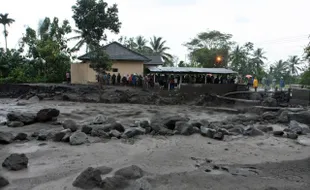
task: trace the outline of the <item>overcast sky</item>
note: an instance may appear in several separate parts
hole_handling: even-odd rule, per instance
[[[233,40],[240,44],[250,41],[254,43],[256,47],[262,47],[265,51],[268,58],[268,62],[272,64],[275,60],[286,59],[290,55],[297,55],[302,56],[305,45],[309,42],[310,26],[307,16],[310,5],[310,0],[202,0],[108,0],[107,3],[117,3],[119,8],[119,15],[122,25],[119,36],[135,36],[142,35],[148,38],[154,35],[163,37],[167,42],[167,46],[171,48],[170,53],[179,57],[179,61],[186,59],[187,50],[182,44],[195,37],[198,33],[210,29],[232,34]],[[73,27],[75,24],[72,17],[72,12],[71,8],[77,0],[0,0],[0,13],[9,13],[10,17],[17,21],[8,28],[9,32],[8,43],[9,48],[14,48],[18,47],[18,41],[24,32],[26,25],[37,29],[39,21],[46,17],[52,17],[56,16],[60,19],[68,19]],[[0,37],[0,46],[5,46],[2,32]],[[109,35],[108,40],[117,39],[119,38],[113,35]]]

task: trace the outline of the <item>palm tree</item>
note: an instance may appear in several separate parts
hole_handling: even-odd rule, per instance
[[[5,44],[5,48],[7,51],[7,40],[8,32],[6,28],[6,25],[10,26],[10,23],[11,25],[14,21],[15,23],[15,20],[8,17],[8,16],[7,12],[6,14],[0,14],[0,24],[3,24],[4,28]]]
[[[274,75],[274,79],[275,77],[278,81],[281,77],[287,77],[287,75],[289,71],[289,66],[288,62],[281,60],[278,61],[274,64],[272,68],[274,68],[271,70],[273,70],[272,74]]]
[[[169,50],[170,48],[165,46],[166,41],[163,41],[162,37],[157,37],[153,36],[155,37],[151,38],[150,42],[152,53],[155,54],[159,55],[163,58],[165,62],[168,62],[172,60],[173,58],[174,57],[170,54],[165,52],[167,51],[165,50]]]
[[[268,60],[267,59],[264,55],[265,53],[262,48],[258,48],[254,51],[253,56],[253,60],[257,68],[258,68],[264,65],[264,60]]]
[[[290,73],[293,75],[298,74],[298,70],[299,71],[302,69],[297,65],[300,65],[302,63],[299,57],[295,55],[296,56],[290,56],[287,62],[288,62],[289,66]]]
[[[136,37],[135,46],[136,46],[135,49],[137,51],[140,53],[144,54],[146,55],[151,54],[152,50],[147,45],[148,41],[142,36],[138,36]]]
[[[77,44],[73,47],[71,51],[73,51],[71,52],[78,51],[85,43],[86,45],[86,53],[88,53],[89,49],[89,47],[86,42],[86,40],[87,39],[83,38],[82,33],[82,31],[74,29],[73,31],[76,33],[77,33],[77,35],[70,38],[67,40],[78,40]]]

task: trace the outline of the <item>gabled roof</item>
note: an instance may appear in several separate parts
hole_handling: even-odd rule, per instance
[[[161,56],[159,55],[154,55],[150,56],[146,56],[152,61],[150,61],[144,64],[147,65],[163,65],[164,62],[163,61]]]
[[[128,48],[117,42],[113,42],[101,48],[109,55],[109,56],[111,60],[126,61],[137,61],[148,62],[152,60],[143,55]],[[77,58],[80,60],[90,60],[91,56],[92,56],[92,52],[90,52],[86,54],[79,57]]]
[[[151,71],[149,72],[160,73],[193,73],[210,74],[234,74],[238,73],[234,71],[229,69],[223,68],[204,68],[186,67],[150,67],[152,68],[147,68]]]

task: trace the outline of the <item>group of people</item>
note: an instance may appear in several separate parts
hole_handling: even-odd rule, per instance
[[[262,80],[262,86],[265,90],[269,90],[270,89],[270,85],[275,91],[277,88],[277,81],[276,79],[270,80],[269,78],[265,78],[265,76]],[[259,83],[257,78],[255,77],[250,77],[248,80],[248,84],[247,82],[248,88],[252,85],[254,89],[256,92],[259,84]],[[282,91],[283,90],[285,86],[285,82],[283,78],[284,77],[281,77],[279,83],[280,91]]]
[[[135,87],[138,86],[143,86],[144,83],[147,86],[154,86],[154,85],[151,79],[152,77],[148,75],[144,77],[142,75],[132,74],[129,75],[129,74],[122,76],[119,72],[116,76],[116,74],[105,73],[96,76],[98,82],[102,81],[102,84],[109,85],[126,85]]]

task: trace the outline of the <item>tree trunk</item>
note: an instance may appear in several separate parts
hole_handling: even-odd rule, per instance
[[[6,25],[4,25],[4,30],[5,44],[5,50],[7,53],[7,34]]]

